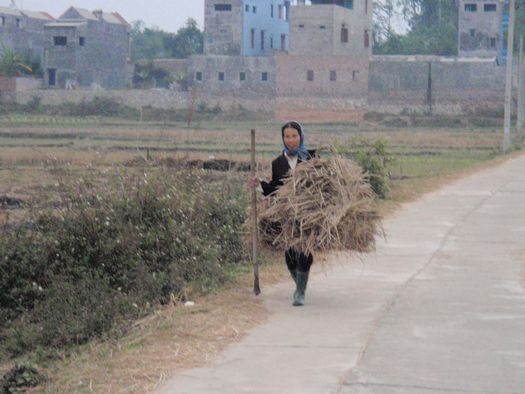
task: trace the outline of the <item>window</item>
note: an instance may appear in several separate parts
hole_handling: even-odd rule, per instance
[[[470,37],[474,38],[476,35],[476,29],[470,29]]]
[[[198,71],[195,74],[195,79],[198,81],[202,81],[202,72]]]
[[[271,35],[270,40],[270,48],[273,49],[274,47],[273,35],[272,37]]]
[[[349,9],[353,9],[353,0],[344,0],[344,7]]]
[[[5,16],[1,16],[0,19],[0,26],[5,26],[5,20],[6,22]]]
[[[330,73],[330,81],[335,82],[337,79],[337,74],[335,70],[331,70]]]
[[[470,3],[466,3],[464,8],[465,10],[465,12],[477,12],[477,4]]]
[[[67,37],[65,36],[56,36],[52,39],[54,40],[54,45],[57,46],[66,46],[67,44]]]
[[[278,17],[279,19],[283,19],[283,7],[282,5],[278,5]]]
[[[245,81],[246,79],[246,73],[244,72],[240,72],[239,77],[240,81]]]
[[[358,72],[359,71],[355,70],[352,73],[352,79],[353,81],[357,81]]]
[[[264,50],[265,48],[265,31],[263,30],[261,30],[260,35],[260,44],[261,50]]]
[[[370,37],[369,30],[365,30],[364,33],[364,46],[365,48],[369,48],[370,46]]]
[[[326,26],[325,25],[321,25],[320,28],[322,30],[326,29]]]
[[[250,10],[250,6],[249,5],[245,5],[245,12],[247,12],[247,14]]]
[[[230,4],[215,4],[214,7],[215,11],[231,11],[232,9],[232,5]]]
[[[225,79],[225,73],[223,72],[219,72],[218,75],[218,80],[220,81],[224,81]]]
[[[257,8],[258,7],[254,6],[252,7],[252,11],[254,14],[257,13]]]
[[[312,70],[307,70],[307,81],[314,81],[314,71]]]
[[[487,12],[496,12],[497,10],[497,5],[495,4],[490,3],[488,4],[484,4],[484,11]]]
[[[19,28],[21,27],[21,21],[18,17],[16,20],[16,27]]]
[[[285,34],[281,34],[281,50],[284,51],[286,50],[286,36]]]
[[[255,29],[251,29],[251,49],[255,49]]]
[[[490,38],[490,47],[492,48],[496,48],[496,38]]]
[[[368,0],[365,0],[365,14],[368,14]]]
[[[85,46],[85,37],[79,37],[79,46]]]
[[[348,43],[349,39],[349,33],[348,28],[347,28],[343,26],[341,29],[341,43]]]
[[[275,17],[274,16],[274,6],[275,5],[271,4],[271,18]]]
[[[302,29],[306,26],[303,24],[299,24],[299,28]]]
[[[264,81],[268,81],[268,72],[262,72],[261,75],[261,80]]]

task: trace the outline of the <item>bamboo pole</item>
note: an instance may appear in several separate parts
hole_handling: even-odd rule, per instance
[[[259,280],[259,265],[257,257],[257,247],[258,243],[257,234],[257,201],[256,190],[252,189],[251,203],[252,213],[252,256],[254,271],[254,291],[255,295],[259,295],[261,292]],[[255,131],[253,128],[251,131],[251,177],[254,178],[256,173],[255,150]]]

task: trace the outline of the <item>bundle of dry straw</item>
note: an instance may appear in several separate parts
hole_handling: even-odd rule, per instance
[[[259,220],[260,239],[263,244],[279,249],[293,247],[306,253],[330,250],[350,250],[364,252],[373,250],[375,243],[375,235],[380,232],[380,218],[375,207],[375,195],[369,184],[365,179],[361,169],[358,165],[340,156],[336,155],[328,158],[315,158],[299,165],[274,195],[265,200]]]

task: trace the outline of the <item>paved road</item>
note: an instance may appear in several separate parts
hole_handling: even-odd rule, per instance
[[[162,388],[164,393],[279,393],[301,394],[314,393],[525,393],[525,155],[502,165],[459,181],[406,206],[386,222],[387,241],[379,240],[377,252],[361,259],[338,256],[340,262],[327,272],[320,272],[312,276],[307,295],[307,306],[298,309],[290,306],[291,282],[265,290],[264,298],[273,315],[267,323],[258,327],[240,343],[233,345],[213,365],[183,372]]]

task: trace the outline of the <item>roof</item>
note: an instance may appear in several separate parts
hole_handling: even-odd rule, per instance
[[[21,12],[19,10],[7,7],[0,7],[0,14],[18,16],[22,16]]]
[[[98,20],[93,13],[86,9],[75,7],[70,7],[73,8],[84,18],[90,20]]]
[[[129,23],[117,12],[112,12],[112,16],[113,15],[119,20],[121,24],[124,24],[129,26]]]
[[[44,12],[39,11],[35,11],[21,10],[21,13],[26,16],[33,19],[47,20],[51,21],[55,19],[50,15]]]
[[[95,11],[92,12],[86,9],[75,7],[70,7],[60,16],[58,20],[61,21],[76,20],[81,19],[93,21],[99,21]],[[129,26],[128,22],[117,12],[109,13],[100,11],[102,16],[102,20],[108,23],[123,25]],[[74,10],[81,18],[67,18],[63,16],[67,14],[70,10]]]

